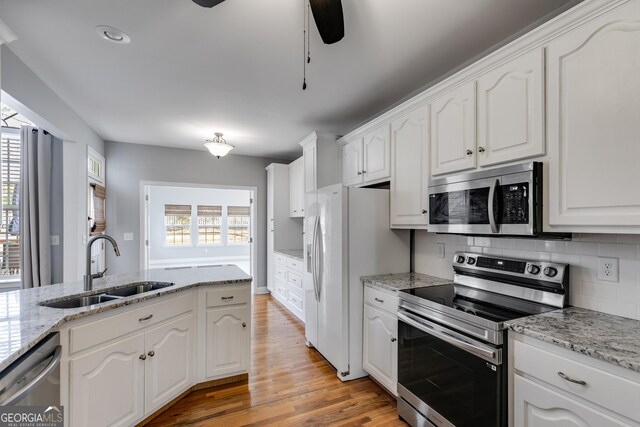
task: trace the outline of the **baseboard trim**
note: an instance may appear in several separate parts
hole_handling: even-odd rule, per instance
[[[160,415],[180,400],[193,391],[205,389],[238,382],[244,382],[248,381],[248,373],[233,376],[199,383],[189,388],[166,404],[161,407],[136,425],[136,427],[140,427],[144,426]]]
[[[270,292],[266,286],[260,286],[256,288],[255,293],[255,294],[259,295],[260,294],[269,294]]]

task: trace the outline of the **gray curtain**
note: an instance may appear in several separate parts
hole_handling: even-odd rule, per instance
[[[23,288],[32,288],[51,284],[51,264],[50,231],[51,204],[50,200],[51,194],[52,136],[46,131],[28,126],[22,126],[21,133],[21,176],[20,199],[20,234],[21,256],[21,282]]]

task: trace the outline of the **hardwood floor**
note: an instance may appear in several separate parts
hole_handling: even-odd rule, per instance
[[[147,426],[187,425],[192,426],[250,426],[254,425],[291,426],[407,426],[397,417],[395,399],[384,391],[370,379],[364,378],[343,383],[336,376],[335,370],[313,349],[308,349],[305,344],[304,325],[268,295],[258,295],[253,298],[252,367],[248,381],[211,388],[192,392],[150,422]]]

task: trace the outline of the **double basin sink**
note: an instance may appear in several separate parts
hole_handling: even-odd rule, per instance
[[[100,294],[77,296],[72,296],[68,298],[58,299],[50,301],[45,301],[39,304],[46,307],[64,309],[75,308],[79,308],[107,302],[166,288],[174,285],[174,283],[166,282],[145,281],[141,282],[132,283],[128,285],[104,290]]]

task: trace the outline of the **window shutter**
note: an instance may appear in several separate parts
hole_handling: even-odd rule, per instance
[[[222,215],[222,206],[216,206],[198,205],[197,208],[197,214],[199,217],[204,216],[208,216],[221,217]]]
[[[250,214],[250,208],[247,206],[228,206],[227,211],[228,216],[249,216]]]
[[[165,206],[165,214],[166,216],[170,215],[183,216],[191,216],[191,205],[178,205],[168,204],[166,205]]]
[[[105,206],[106,194],[106,188],[97,184],[91,184],[92,189],[93,207],[92,220],[93,218],[94,224],[90,234],[93,236],[103,234],[106,230]]]

